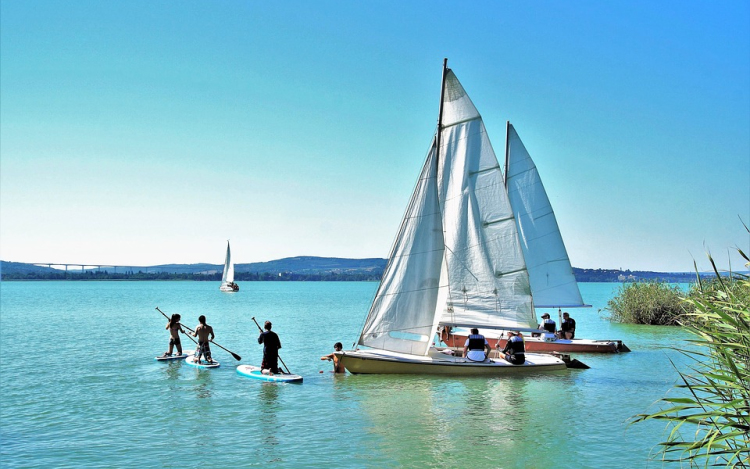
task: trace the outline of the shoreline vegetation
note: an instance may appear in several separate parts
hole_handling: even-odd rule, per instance
[[[67,269],[64,264],[35,264],[0,261],[0,277],[2,281],[47,280],[78,280],[85,281],[108,280],[138,281],[145,280],[182,281],[221,281],[222,264],[175,264],[140,267],[68,264]],[[386,266],[386,259],[352,259],[301,256],[265,262],[235,265],[235,281],[379,281]],[[573,267],[574,274],[577,282],[640,282],[693,283],[697,279],[695,272],[659,272],[610,269],[585,269]],[[714,274],[700,274],[704,278],[712,278]]]
[[[750,276],[738,273],[728,277],[719,276],[714,261],[710,259],[717,275],[710,281],[697,281],[683,297],[683,312],[676,320],[694,337],[684,345],[671,347],[691,360],[685,371],[681,370],[673,363],[680,376],[671,393],[657,402],[657,411],[635,415],[633,423],[651,420],[666,422],[669,433],[666,440],[659,443],[659,453],[663,462],[678,462],[696,466],[750,467]],[[742,257],[750,263],[750,258],[739,250]]]

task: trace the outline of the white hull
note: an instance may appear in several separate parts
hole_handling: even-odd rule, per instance
[[[220,287],[220,291],[223,292],[235,292],[239,291],[239,286],[235,284],[231,285],[226,284],[222,284]]]
[[[361,350],[337,352],[344,366],[352,374],[425,374],[459,376],[495,376],[528,372],[566,370],[566,363],[553,355],[527,353],[525,365],[513,365],[502,359],[494,358],[484,362],[473,362],[465,358],[450,356],[431,348],[429,356],[419,356],[379,350]]]

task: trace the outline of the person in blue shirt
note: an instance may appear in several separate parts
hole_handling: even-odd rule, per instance
[[[485,337],[479,333],[477,328],[472,328],[471,333],[466,340],[463,352],[465,357],[470,361],[481,362],[485,361],[488,358],[491,348]]]

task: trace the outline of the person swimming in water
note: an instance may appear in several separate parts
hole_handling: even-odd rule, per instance
[[[321,356],[321,360],[333,361],[334,373],[345,373],[345,369],[339,358],[335,353],[341,351],[343,347],[339,341],[334,344],[334,353],[329,354],[322,357]]]

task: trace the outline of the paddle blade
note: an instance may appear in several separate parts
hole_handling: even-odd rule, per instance
[[[241,356],[239,356],[239,355],[235,353],[231,353],[231,354],[237,361],[241,361]]]

